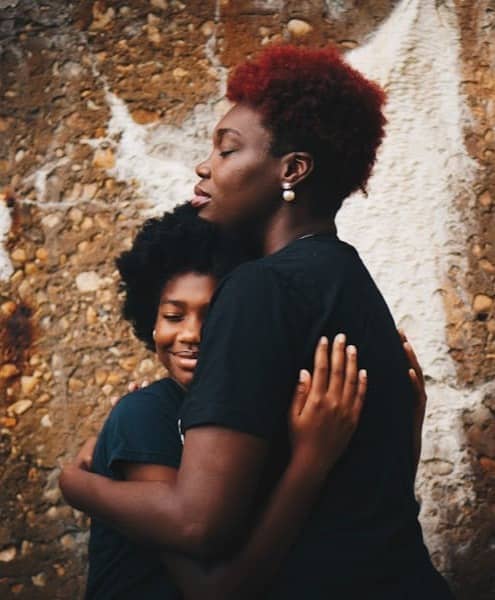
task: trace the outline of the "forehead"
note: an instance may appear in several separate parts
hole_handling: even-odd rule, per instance
[[[231,108],[215,127],[214,136],[217,137],[228,132],[233,136],[237,136],[248,142],[271,142],[271,132],[263,125],[261,113],[247,105],[241,104],[236,104]]]
[[[217,283],[217,279],[212,275],[189,272],[191,273],[180,274],[175,276],[168,280],[162,290],[161,299],[162,304],[168,300],[174,300],[184,302],[203,301],[208,303],[215,290]]]

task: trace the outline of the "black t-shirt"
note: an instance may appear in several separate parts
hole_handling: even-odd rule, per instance
[[[384,300],[355,250],[335,236],[324,234],[295,241],[276,253],[242,265],[224,280],[216,293],[203,330],[201,352],[193,383],[181,410],[182,430],[211,423],[265,438],[271,446],[270,456],[279,457],[287,448],[287,411],[299,370],[305,368],[312,370],[314,349],[320,336],[324,334],[331,340],[339,332],[347,333],[348,342],[358,346],[360,366],[368,369],[368,391],[359,426],[346,452],[330,474],[320,498],[267,597],[282,600],[298,599],[359,598],[366,589],[367,598],[402,598],[402,591],[422,582],[415,597],[440,599],[448,596],[431,565],[417,519],[418,509],[413,490],[412,423],[414,397],[407,372],[407,363],[394,322]]]
[[[182,446],[178,424],[178,414],[185,394],[176,382],[168,378],[156,382],[149,386],[127,395],[115,406],[108,417],[98,438],[91,471],[118,480],[124,479],[118,462],[155,464],[178,468],[181,460]],[[86,594],[86,600],[139,600],[144,599],[179,600],[181,595],[167,576],[166,567],[159,559],[157,550],[135,544],[101,521],[93,519],[91,525],[89,548],[89,570]]]

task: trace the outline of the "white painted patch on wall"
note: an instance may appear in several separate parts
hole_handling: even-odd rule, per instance
[[[7,281],[13,272],[13,267],[5,247],[5,242],[6,244],[8,234],[10,230],[12,222],[10,212],[5,202],[0,201],[0,281]]]
[[[125,103],[112,93],[107,93],[107,101],[112,115],[108,124],[108,137],[104,140],[86,140],[86,143],[96,147],[102,143],[111,143],[115,150],[115,167],[108,172],[120,180],[136,184],[138,194],[149,201],[151,206],[150,211],[157,214],[191,198],[193,187],[198,179],[194,172],[194,166],[206,157],[209,151],[211,131],[217,118],[215,107],[219,107],[221,103],[204,104],[198,105],[181,127],[177,127],[163,124],[140,125],[134,122]]]
[[[374,174],[369,185],[369,198],[358,196],[348,199],[338,217],[339,235],[357,247],[385,296],[398,323],[406,329],[418,352],[426,374],[430,377],[428,414],[424,430],[426,461],[448,461],[453,490],[460,484],[468,467],[468,458],[461,450],[463,436],[459,419],[461,411],[478,403],[480,394],[457,389],[454,365],[448,353],[445,331],[446,317],[442,300],[442,290],[450,261],[458,265],[465,254],[463,224],[453,205],[458,196],[469,197],[477,166],[469,157],[464,145],[463,126],[466,118],[463,98],[460,93],[459,32],[453,2],[436,3],[419,0],[402,0],[368,43],[346,55],[353,65],[387,90],[387,133]],[[420,476],[419,491],[423,499],[422,518],[430,549],[444,556],[441,534],[434,533],[441,512],[432,500],[426,478]],[[464,486],[458,490],[458,504],[466,500],[471,492]],[[429,472],[427,464],[422,471],[423,476]]]
[[[134,121],[125,103],[109,90],[106,95],[111,114],[108,126],[108,136],[103,139],[83,140],[95,148],[105,143],[110,143],[115,151],[116,166],[108,172],[118,179],[135,184],[137,193],[150,202],[150,208],[147,214],[159,214],[182,202],[189,200],[193,195],[193,188],[198,179],[194,170],[195,165],[206,158],[210,150],[211,143],[210,139],[215,123],[229,109],[229,104],[222,96],[226,85],[227,71],[217,56],[217,33],[215,29],[206,42],[204,52],[211,66],[218,73],[218,93],[206,103],[196,105],[191,114],[180,127],[156,123],[141,126]],[[219,24],[221,17],[221,0],[215,1],[214,23]]]

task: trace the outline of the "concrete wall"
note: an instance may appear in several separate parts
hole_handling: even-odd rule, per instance
[[[422,506],[421,519],[432,556],[462,599],[483,600],[493,597],[495,478],[495,319],[493,306],[495,270],[494,182],[495,124],[495,4],[488,0],[382,0],[228,1],[130,0],[126,2],[0,0],[0,234],[0,596],[18,598],[76,598],[83,584],[87,519],[62,503],[56,484],[59,465],[88,435],[96,431],[108,410],[110,396],[124,392],[128,380],[156,377],[153,356],[143,350],[120,320],[113,258],[127,246],[142,218],[188,197],[195,178],[192,167],[207,152],[212,125],[225,108],[222,92],[229,67],[266,43],[282,39],[319,45],[331,40],[347,52],[350,62],[387,88],[388,132],[367,198],[357,195],[347,201],[339,217],[339,234],[356,245],[382,289],[397,320],[409,332],[424,365],[430,394],[424,433],[424,448],[417,489]]]

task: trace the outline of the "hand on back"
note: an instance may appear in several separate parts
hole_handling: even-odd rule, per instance
[[[346,449],[358,424],[367,388],[367,373],[363,370],[358,371],[358,352],[354,346],[346,346],[344,334],[339,334],[333,341],[330,358],[327,338],[321,338],[315,352],[313,375],[304,369],[300,373],[300,380],[295,391],[289,415],[289,425],[293,456],[310,470],[321,475],[327,474]],[[421,449],[421,436],[427,400],[423,372],[413,349],[404,332],[399,332],[409,364],[408,373],[415,392],[413,449],[415,464],[419,461]]]
[[[423,372],[411,343],[408,340],[403,330],[398,330],[402,341],[404,350],[409,363],[409,375],[415,394],[415,401],[413,421],[413,452],[415,468],[417,470],[421,452],[422,430],[425,414],[427,401],[427,397]]]
[[[367,388],[367,379],[365,370],[358,371],[357,360],[357,349],[353,346],[346,346],[345,335],[339,334],[333,341],[330,358],[327,338],[321,338],[315,351],[313,375],[303,369],[300,374],[300,379],[294,395],[289,415],[289,425],[293,456],[293,460],[297,460],[309,470],[323,476],[332,468],[347,447],[358,424]]]

